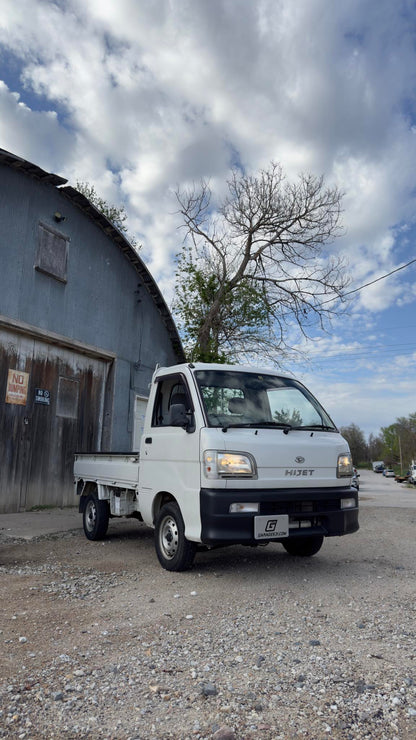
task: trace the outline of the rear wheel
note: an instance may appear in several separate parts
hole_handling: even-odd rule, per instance
[[[107,532],[109,520],[109,509],[107,501],[99,500],[97,492],[87,494],[85,505],[83,512],[83,526],[86,537],[90,540],[98,540],[103,538]]]
[[[287,552],[291,555],[305,557],[313,556],[315,554],[319,551],[322,545],[324,537],[322,536],[315,536],[301,539],[289,539],[286,541],[282,542],[283,546]]]
[[[182,571],[190,569],[193,563],[197,547],[195,543],[186,539],[184,523],[178,505],[172,502],[164,505],[161,509],[155,525],[155,546],[158,559],[163,568],[170,571]]]

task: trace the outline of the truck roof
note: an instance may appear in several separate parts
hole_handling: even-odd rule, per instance
[[[160,367],[155,370],[158,374],[166,372],[182,372],[187,369],[190,370],[212,370],[236,372],[248,372],[258,374],[274,375],[276,376],[289,378],[294,376],[287,373],[284,373],[275,368],[269,367],[262,367],[246,365],[234,364],[208,363],[197,362],[193,363],[186,363],[165,367]]]

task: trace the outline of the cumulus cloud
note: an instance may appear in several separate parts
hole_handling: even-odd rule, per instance
[[[347,426],[352,423],[360,427],[366,435],[377,433],[382,426],[388,426],[393,423],[400,417],[406,417],[415,411],[415,405],[409,405],[409,401],[414,395],[414,378],[409,378],[408,373],[409,363],[414,366],[416,359],[416,353],[409,355],[399,355],[393,358],[389,357],[389,362],[373,362],[370,373],[357,373],[356,368],[352,366],[351,379],[341,379],[335,372],[329,383],[327,374],[315,370],[313,373],[299,373],[303,381],[318,398],[338,426]]]
[[[74,141],[70,155],[61,160],[70,176],[93,177],[107,185],[106,197],[115,193],[114,182],[140,222],[139,209],[153,211],[175,184],[205,176],[224,180],[236,151],[244,166],[255,169],[276,157],[294,176],[301,170],[322,171],[346,190],[347,247],[351,255],[365,248],[383,265],[391,250],[385,248],[390,226],[405,218],[411,173],[409,151],[414,152],[415,140],[401,106],[411,81],[414,53],[405,18],[386,0],[376,5],[355,2],[330,6],[322,0],[295,3],[241,0],[207,3],[200,0],[146,3],[127,0],[117,3],[71,1],[64,4],[27,0],[17,4],[3,0],[0,40],[21,62],[22,86],[62,107],[60,128],[70,130]],[[159,246],[150,227],[148,234],[151,246],[169,261],[172,245],[169,237]],[[41,147],[39,155],[54,167],[57,159]],[[119,181],[102,176],[109,169],[122,173]],[[386,45],[393,51],[400,42],[401,55],[386,53]],[[395,178],[395,197],[391,197],[391,181]]]
[[[73,147],[73,138],[60,126],[56,112],[52,110],[42,111],[33,111],[22,101],[19,93],[11,91],[4,82],[0,80],[0,141],[3,148],[17,154],[22,157],[38,164],[38,155],[39,151],[45,152],[45,158],[52,162],[59,161],[61,151],[67,157]]]
[[[353,289],[388,272],[410,259],[416,214],[414,208],[414,162],[416,158],[415,89],[416,54],[412,32],[415,11],[405,0],[368,2],[329,3],[325,0],[215,0],[157,0],[153,2],[84,0],[1,0],[0,29],[0,58],[4,74],[0,89],[0,146],[70,179],[91,182],[106,200],[127,206],[130,230],[143,245],[142,253],[169,300],[172,290],[173,258],[180,245],[174,190],[206,177],[220,194],[233,163],[253,171],[279,160],[291,178],[306,170],[321,175],[344,191],[344,237],[333,246],[348,257]],[[387,308],[404,306],[415,301],[414,272],[403,291],[403,274],[382,282],[355,294],[350,325],[364,325]]]

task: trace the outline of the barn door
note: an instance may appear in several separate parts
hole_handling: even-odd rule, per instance
[[[100,451],[102,441],[105,398],[110,396],[107,386],[110,364],[107,360],[89,357],[66,348],[50,345],[43,341],[17,334],[8,342],[0,341],[1,360],[0,373],[0,487],[0,511],[17,511],[45,505],[62,506],[73,504],[73,456],[75,451]],[[21,375],[21,397],[12,393],[17,383],[11,383]],[[22,387],[26,381],[26,390]]]

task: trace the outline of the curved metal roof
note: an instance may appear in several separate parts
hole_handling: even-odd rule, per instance
[[[53,173],[48,173],[32,163],[0,148],[0,163],[8,166],[44,183],[57,187],[61,193],[79,208],[103,230],[116,245],[133,266],[140,277],[142,283],[151,297],[161,316],[176,354],[178,362],[185,362],[185,356],[179,335],[171,314],[162,295],[151,274],[137,252],[119,230],[83,195],[74,188],[67,185],[68,180]]]

